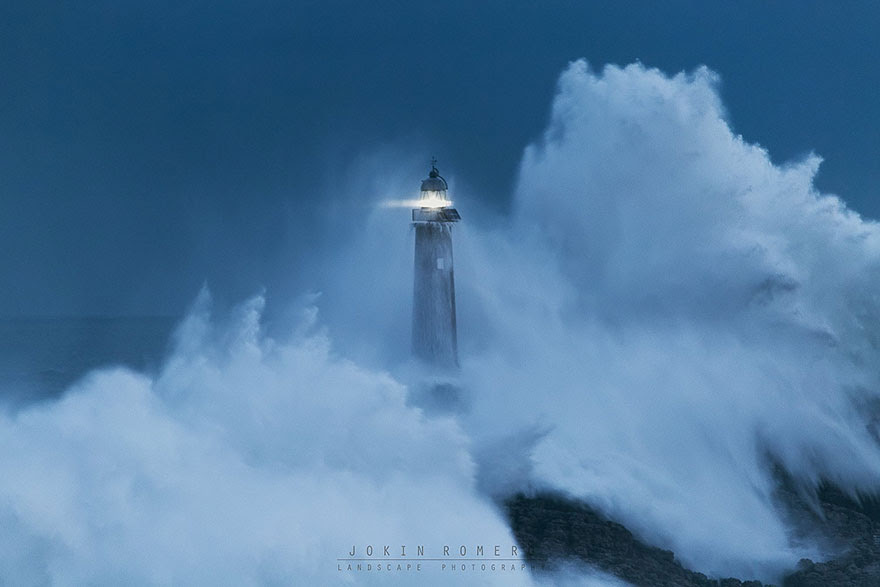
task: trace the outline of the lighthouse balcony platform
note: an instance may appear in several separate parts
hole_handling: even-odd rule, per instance
[[[412,210],[412,222],[459,222],[461,218],[457,210],[453,208],[434,208],[425,207]]]

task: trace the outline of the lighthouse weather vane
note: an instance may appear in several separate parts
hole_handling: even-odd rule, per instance
[[[430,176],[422,181],[418,208],[412,209],[412,220],[415,231],[412,343],[414,355],[431,366],[442,368],[457,368],[458,358],[452,239],[452,225],[462,219],[447,197],[448,186],[436,166],[436,158],[432,157]]]

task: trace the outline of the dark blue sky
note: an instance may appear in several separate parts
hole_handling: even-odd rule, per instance
[[[777,163],[814,151],[826,158],[817,181],[820,189],[838,194],[864,215],[880,219],[880,4],[873,2],[758,1],[746,2],[275,2],[183,1],[63,3],[34,0],[0,6],[0,315],[114,314],[174,314],[182,312],[204,281],[230,299],[280,285],[322,238],[314,229],[328,201],[329,188],[354,158],[384,145],[411,146],[441,159],[441,164],[503,214],[523,147],[542,133],[558,74],[571,60],[585,56],[594,67],[637,60],[671,73],[705,64],[722,75],[721,91],[735,131],[767,148]]]

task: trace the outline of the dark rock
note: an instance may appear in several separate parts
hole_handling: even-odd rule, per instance
[[[546,561],[548,571],[565,561],[580,560],[638,586],[663,587],[741,587],[741,581],[733,578],[720,580],[711,579],[702,574],[685,569],[675,558],[673,552],[644,544],[622,525],[607,519],[587,505],[558,495],[544,494],[531,497],[518,495],[508,500],[505,504],[513,532],[531,562]],[[751,582],[749,587],[762,587],[759,582]]]
[[[685,568],[675,558],[674,553],[643,543],[622,525],[608,519],[586,504],[560,495],[545,493],[533,496],[517,495],[507,500],[505,506],[513,533],[531,562],[545,562],[544,568],[551,573],[560,563],[580,561],[639,586],[662,587],[763,587],[762,582],[735,578],[714,579]],[[818,544],[832,558],[822,563],[803,558],[782,581],[783,587],[880,587],[880,499],[875,495],[850,496],[826,481],[813,491],[801,489],[781,467],[773,465],[778,484],[777,499],[780,511],[794,531],[796,539]]]
[[[803,558],[792,573],[785,577],[783,583],[785,587],[853,586],[857,587],[880,586],[880,525],[880,506],[876,496],[860,495],[854,499],[834,485],[826,481],[820,484],[813,494],[798,489],[788,474],[778,466],[774,470],[778,482],[777,499],[789,522],[802,537],[807,537],[826,548],[834,557],[824,562],[815,562]]]

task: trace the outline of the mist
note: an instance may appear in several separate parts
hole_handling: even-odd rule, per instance
[[[522,154],[509,216],[490,213],[464,179],[449,173],[450,193],[463,217],[454,234],[461,370],[455,377],[462,401],[450,406],[427,406],[416,392],[427,376],[408,357],[413,242],[407,210],[382,206],[382,201],[410,199],[418,182],[399,169],[419,168],[414,156],[394,147],[366,154],[330,192],[331,210],[316,249],[290,279],[315,284],[274,303],[272,289],[225,312],[212,313],[209,291],[203,290],[178,328],[167,357],[154,373],[111,368],[91,372],[56,400],[34,404],[0,417],[1,578],[14,584],[169,583],[412,582],[407,574],[340,573],[334,563],[355,544],[514,543],[496,500],[520,491],[555,490],[586,501],[651,544],[673,550],[686,566],[707,574],[776,580],[802,557],[822,558],[818,545],[795,539],[775,503],[771,461],[781,463],[807,492],[823,477],[851,492],[875,490],[880,480],[880,453],[876,440],[878,285],[880,237],[877,226],[813,186],[820,160],[815,154],[777,166],[766,151],[733,133],[718,93],[719,77],[706,67],[672,76],[639,64],[595,70],[576,60],[561,74],[546,131]],[[533,576],[481,573],[474,581],[530,584]],[[577,581],[583,571],[599,583],[616,581],[581,568],[565,568],[558,580]],[[284,308],[264,321],[266,300]],[[436,571],[428,580],[449,581]]]
[[[769,459],[778,461],[808,488],[824,477],[852,491],[876,491],[880,462],[875,430],[878,240],[878,226],[848,210],[837,197],[818,193],[812,185],[821,159],[814,155],[776,167],[766,151],[731,132],[717,91],[718,77],[706,68],[670,76],[641,65],[607,66],[598,74],[579,60],[562,74],[547,131],[526,149],[520,169],[511,228],[488,236],[476,235],[462,245],[473,247],[487,327],[493,331],[491,349],[465,360],[462,377],[473,383],[475,405],[467,428],[478,431],[487,422],[496,422],[497,436],[509,435],[514,422],[527,431],[537,423],[547,430],[532,449],[530,483],[580,496],[654,543],[673,550],[686,565],[709,574],[777,579],[801,557],[816,555],[811,544],[794,544],[774,504]]]
[[[456,229],[456,264],[462,361],[461,381],[468,405],[458,417],[477,446],[479,488],[494,496],[548,488],[584,499],[652,544],[673,550],[687,566],[711,575],[777,580],[801,558],[829,556],[816,545],[796,538],[774,498],[773,464],[782,464],[808,495],[825,478],[854,493],[876,491],[879,466],[875,426],[878,248],[878,225],[849,210],[837,196],[819,193],[813,183],[822,159],[814,154],[776,166],[765,149],[732,132],[719,96],[719,76],[707,68],[671,76],[639,64],[593,71],[581,60],[562,73],[546,133],[523,152],[510,217],[472,218],[480,195],[450,189],[464,220]],[[338,274],[359,284],[366,273],[379,285],[359,291],[356,303],[326,317],[342,346],[363,338],[356,332],[383,332],[369,350],[350,348],[361,357],[393,365],[405,362],[408,313],[392,310],[407,303],[411,242],[403,240],[394,211],[380,210],[370,216],[364,236],[343,253],[352,263]],[[399,184],[390,164],[378,161],[373,168],[379,182]],[[405,381],[412,373],[400,365],[395,372]]]
[[[4,497],[1,577],[13,584],[200,584],[219,583],[256,584],[324,583],[328,580],[411,584],[412,574],[368,572],[340,577],[334,562],[353,548],[387,544],[456,544],[466,538],[513,544],[499,513],[473,493],[473,462],[468,453],[468,440],[452,418],[427,419],[405,404],[405,388],[386,374],[363,369],[333,354],[308,311],[283,343],[260,336],[261,297],[249,300],[227,319],[211,320],[209,295],[204,291],[175,335],[175,349],[160,374],[152,378],[120,368],[94,372],[70,389],[61,401],[35,406],[1,420],[3,473],[0,492]],[[520,572],[513,584],[528,584],[528,576]],[[489,574],[479,579],[487,585],[499,581]],[[429,569],[418,578],[430,581]]]

